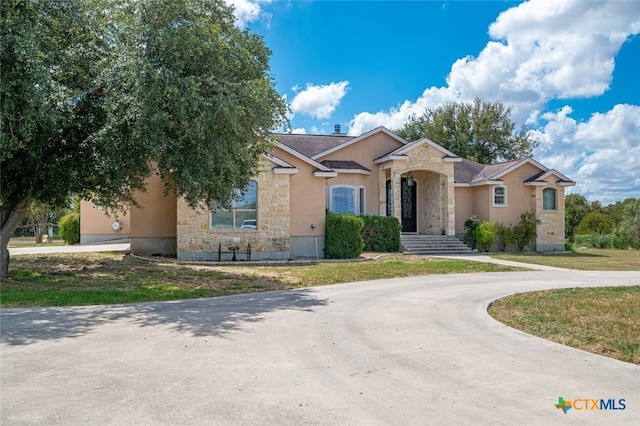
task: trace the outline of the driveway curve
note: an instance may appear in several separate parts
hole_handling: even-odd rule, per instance
[[[488,303],[508,294],[549,288],[640,284],[640,272],[529,271],[523,272],[443,275],[364,282],[296,290],[173,302],[91,307],[1,310],[0,377],[1,391],[0,420],[1,424],[316,424],[320,425],[451,424],[592,424],[625,425],[636,424],[640,416],[640,367],[552,343],[504,326],[487,315]],[[566,400],[587,399],[625,399],[625,410],[570,410],[565,414],[554,407],[560,396]]]

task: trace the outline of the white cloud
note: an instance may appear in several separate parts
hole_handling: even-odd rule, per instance
[[[226,3],[235,7],[234,14],[237,20],[237,26],[241,27],[245,27],[248,23],[256,21],[262,17],[264,13],[261,7],[261,3],[270,3],[272,0],[225,0]]]
[[[432,87],[425,90],[420,98],[414,102],[406,101],[399,106],[386,111],[381,111],[374,113],[363,112],[358,114],[350,121],[348,134],[353,135],[359,135],[379,126],[383,126],[392,130],[400,128],[410,116],[414,115],[418,116],[422,114],[427,107],[454,101],[459,100],[459,93],[455,90],[451,88],[440,88]]]
[[[307,134],[307,132],[305,128],[291,128],[289,132],[293,134]]]
[[[640,2],[630,1],[593,2],[580,0],[564,1],[531,0],[503,12],[489,28],[491,39],[477,57],[469,56],[458,60],[453,64],[447,80],[448,87],[427,89],[416,101],[405,101],[400,107],[374,113],[365,112],[355,115],[350,124],[350,133],[357,134],[381,125],[399,127],[411,114],[423,112],[425,106],[436,106],[449,101],[469,101],[476,97],[501,101],[514,107],[512,119],[522,123],[536,117],[548,101],[555,98],[588,97],[602,95],[610,85],[615,64],[615,56],[629,36],[640,33]]]
[[[337,83],[331,83],[327,85],[314,85],[310,83],[301,91],[297,93],[290,103],[291,112],[305,114],[320,119],[329,119],[347,92],[348,81],[342,81]]]
[[[567,175],[578,183],[572,191],[584,195],[591,200],[598,200],[606,204],[629,197],[640,197],[640,105],[617,105],[608,112],[593,114],[587,122],[578,122],[570,117],[571,108],[565,107],[557,113],[546,113],[541,118],[547,121],[545,127],[533,133],[542,141],[536,151],[536,158],[548,167],[556,169]]]

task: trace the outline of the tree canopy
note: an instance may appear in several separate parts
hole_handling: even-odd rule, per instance
[[[403,127],[395,131],[399,135],[405,139],[412,141],[426,137],[461,157],[484,164],[490,164],[500,161],[515,159],[532,155],[533,149],[540,143],[529,135],[528,129],[524,126],[517,130],[515,122],[511,120],[512,107],[508,107],[497,101],[482,100],[477,98],[473,103],[459,103],[455,102],[432,108],[427,108],[422,116],[412,116]]]
[[[8,241],[32,200],[57,205],[64,203],[73,192],[106,206],[116,208],[135,203],[135,192],[144,190],[144,179],[157,172],[169,187],[195,207],[200,203],[226,206],[258,171],[260,156],[271,148],[268,134],[285,120],[286,105],[275,89],[269,66],[270,51],[260,37],[236,26],[232,8],[220,0],[85,0],[81,2],[4,0],[0,6],[0,51],[2,66],[0,82],[1,146],[0,152],[1,260],[0,277],[8,277]]]

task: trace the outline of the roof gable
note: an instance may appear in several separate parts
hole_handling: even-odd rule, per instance
[[[576,184],[573,181],[555,170],[549,169],[540,163],[528,157],[518,159],[490,165],[485,165],[465,159],[454,165],[454,178],[455,182],[461,184],[480,185],[500,183],[504,176],[525,165],[529,164],[541,171],[523,182],[525,185],[546,184],[545,179],[551,175],[558,177],[558,183],[568,186]]]
[[[460,157],[427,138],[425,138],[409,143],[394,150],[374,160],[374,164],[378,164],[393,159],[404,159],[408,158],[408,154],[413,150],[426,144],[427,145],[435,149],[443,154],[443,158],[447,159],[452,162],[458,162],[462,160]]]
[[[311,157],[314,159],[318,159],[359,142],[375,134],[379,133],[383,133],[398,141],[400,144],[405,145],[409,143],[406,140],[397,135],[384,127],[381,126],[363,134],[357,137],[351,137],[351,139],[347,140],[340,144],[323,151]]]
[[[525,185],[547,185],[547,181],[546,179],[553,175],[556,179],[555,183],[561,186],[574,186],[575,182],[559,172],[553,169],[549,169],[538,174],[533,176],[525,181]]]

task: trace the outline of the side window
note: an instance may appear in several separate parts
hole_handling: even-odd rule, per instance
[[[550,188],[546,188],[542,191],[543,199],[543,210],[557,210],[557,190]]]
[[[220,210],[211,212],[211,231],[218,231],[245,230],[253,230],[257,229],[257,183],[252,180],[244,191],[237,191],[237,196],[230,210]]]
[[[494,186],[493,189],[492,205],[495,207],[507,207],[507,194],[505,186]]]
[[[359,202],[359,209],[358,214],[361,215],[365,215],[366,213],[366,207],[365,188],[363,187],[359,187],[359,192],[358,196]]]

